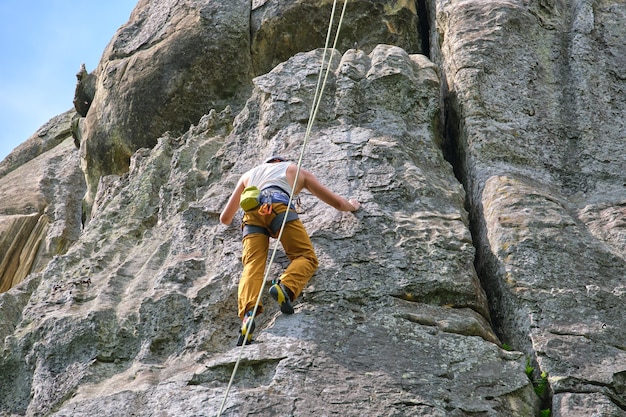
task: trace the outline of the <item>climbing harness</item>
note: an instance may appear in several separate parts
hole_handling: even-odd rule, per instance
[[[274,216],[271,220],[267,219],[265,225],[251,224],[242,222],[242,230],[243,234],[242,238],[252,233],[260,233],[272,237],[278,236],[284,217],[287,217],[286,223],[293,221],[299,218],[297,211],[288,192],[277,186],[271,186],[265,188],[260,192],[255,205],[245,211],[255,211],[261,216],[271,216],[274,212]],[[276,213],[273,208],[273,203],[282,203],[288,206],[290,210],[280,213]],[[299,206],[299,197],[296,201],[296,205]],[[270,220],[268,226],[267,220]]]
[[[269,228],[262,226],[245,224],[242,228],[243,233],[243,237],[253,233],[259,233],[264,234],[271,237],[278,236],[278,235],[283,224],[297,219],[299,218],[297,213],[293,210],[289,210],[281,213],[278,213],[274,219],[269,223]]]
[[[291,211],[293,198],[301,169],[303,157],[318,110],[330,70],[332,57],[329,59],[323,79],[322,78],[330,38],[337,4],[337,0],[334,0],[325,43],[320,70],[310,114],[300,154],[298,160],[296,173],[287,204],[287,210],[282,213],[282,217],[275,244],[269,261],[266,267],[262,285],[257,298],[250,320],[255,319],[265,285],[278,248],[278,243],[280,242],[285,225],[290,219],[290,212],[296,215],[295,211]],[[223,411],[239,365],[248,337],[245,336],[222,402],[217,417],[221,416]],[[342,12],[339,19],[332,49],[334,50],[336,47],[348,0],[344,0]],[[247,233],[252,233],[249,228]],[[278,214],[276,218],[280,218]]]

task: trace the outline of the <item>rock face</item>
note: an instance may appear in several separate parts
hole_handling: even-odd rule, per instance
[[[259,75],[266,73],[298,52],[307,51],[317,47],[324,47],[328,29],[329,17],[335,16],[331,34],[334,38],[343,7],[342,3],[338,5],[332,14],[334,1],[328,0],[285,1],[269,0],[257,0],[252,2],[251,25],[251,55],[254,74]],[[367,0],[356,0],[349,2],[349,9],[344,13],[337,47],[345,51],[357,45],[359,49],[369,54],[378,44],[392,44],[402,48],[409,53],[423,52],[421,35],[419,31],[420,17],[417,13],[417,3],[412,0],[397,0],[389,2],[375,2]]]
[[[614,410],[608,415],[623,415],[626,404],[625,390],[626,364],[624,317],[620,310],[626,295],[624,244],[626,191],[625,122],[626,103],[621,99],[625,86],[626,44],[616,40],[625,37],[626,6],[621,2],[593,2],[580,0],[567,5],[561,1],[527,5],[511,2],[447,4],[437,10],[437,18],[445,35],[440,54],[446,78],[450,133],[458,137],[456,152],[468,194],[477,253],[477,269],[492,302],[492,317],[502,339],[532,356],[539,369],[547,373],[555,402],[552,415],[591,415],[595,407]],[[574,412],[572,397],[583,407]]]
[[[19,283],[32,272],[38,272],[44,269],[53,256],[63,253],[80,235],[82,227],[81,222],[81,200],[85,192],[84,177],[79,165],[78,152],[73,143],[70,133],[70,126],[73,112],[68,111],[52,120],[19,147],[0,164],[0,234],[0,291],[4,292]]]
[[[332,2],[328,0],[314,1],[275,1],[254,2],[252,9],[248,0],[235,0],[224,3],[215,1],[155,1],[143,0],[137,6],[129,20],[116,34],[104,52],[102,60],[95,72],[96,84],[94,98],[80,133],[83,165],[88,188],[86,199],[87,211],[91,207],[100,177],[110,174],[119,175],[127,171],[130,157],[138,148],[154,146],[158,137],[166,130],[180,135],[211,109],[222,110],[228,105],[239,111],[249,95],[252,77],[268,72],[272,67],[296,53],[323,46]],[[395,43],[412,53],[419,51],[418,19],[414,2],[404,0],[385,6],[369,1],[356,1],[344,24],[348,29],[341,42],[344,46],[358,42],[369,52],[378,43]]]
[[[117,32],[107,47],[96,71],[96,92],[81,132],[81,153],[88,189],[86,201],[89,208],[92,204],[100,177],[110,174],[121,174],[127,171],[131,155],[139,148],[155,146],[158,137],[165,131],[182,133],[212,108],[222,109],[228,105],[242,102],[249,93],[251,76],[249,52],[249,1],[242,0],[223,2],[192,1],[188,2],[143,0],[139,3],[126,24]]]
[[[323,43],[332,1],[139,2],[128,23],[115,34],[95,72],[95,95],[83,119],[70,112],[54,120],[0,164],[0,259],[1,295],[0,416],[86,416],[217,415],[224,401],[223,415],[532,416],[550,408],[553,416],[626,415],[626,345],[622,307],[626,298],[625,148],[624,109],[626,4],[617,2],[430,1],[349,2],[338,48],[324,52]],[[242,351],[234,346],[239,326],[235,304],[241,256],[240,229],[219,224],[218,215],[241,174],[269,155],[280,154],[297,161],[304,145],[304,165],[334,191],[363,202],[357,213],[340,213],[304,193],[300,215],[317,251],[321,266],[296,304],[296,314],[285,317],[265,294],[265,312],[257,318],[256,342]],[[317,118],[309,136],[306,132],[323,56],[330,68]],[[289,261],[280,249],[269,273],[276,277]],[[242,359],[227,396],[227,387],[239,355]],[[80,142],[80,151],[72,144],[71,129]]]

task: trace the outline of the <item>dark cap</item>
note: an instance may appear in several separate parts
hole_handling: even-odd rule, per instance
[[[284,162],[286,161],[286,159],[280,156],[273,156],[269,158],[264,162],[267,163]]]

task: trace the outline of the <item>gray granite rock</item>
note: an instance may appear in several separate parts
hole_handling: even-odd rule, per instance
[[[54,119],[0,164],[0,273],[3,292],[0,296],[0,416],[92,416],[217,415],[224,400],[224,415],[532,416],[550,408],[553,416],[625,415],[624,273],[625,200],[624,46],[626,7],[621,1],[503,1],[353,2],[337,50],[322,52],[318,43],[331,2],[241,2],[158,2],[140,1],[128,22],[115,34],[95,72],[95,98],[83,119],[71,111]],[[358,213],[339,213],[304,192],[300,215],[318,253],[321,266],[297,302],[294,316],[283,316],[269,297],[263,295],[266,311],[257,318],[256,342],[242,351],[234,346],[240,324],[235,311],[241,252],[240,229],[221,225],[218,216],[240,174],[268,156],[278,153],[297,161],[303,146],[323,55],[330,69],[321,103],[303,155],[304,165],[332,190],[363,202]],[[288,261],[279,247],[269,276],[278,276]],[[226,390],[240,354],[241,361],[227,397]]]
[[[573,415],[595,415],[596,410],[605,409],[607,398],[621,411],[626,405],[621,374],[626,372],[623,305],[625,301],[624,212],[625,178],[624,127],[624,85],[623,69],[625,46],[623,42],[626,7],[622,2],[595,2],[579,0],[571,2],[536,2],[528,5],[501,1],[483,2],[438,2],[437,19],[443,41],[437,58],[444,68],[448,112],[450,153],[457,161],[467,191],[477,253],[477,269],[491,302],[492,319],[504,342],[527,353],[533,360],[536,378],[545,371],[555,400],[554,411],[568,416],[570,405]]]

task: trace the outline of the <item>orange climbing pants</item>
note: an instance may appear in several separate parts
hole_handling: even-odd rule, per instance
[[[318,261],[309,237],[300,219],[296,219],[286,223],[281,239],[281,243],[290,263],[279,279],[293,294],[292,302],[298,297],[317,269]],[[242,256],[243,270],[238,289],[238,316],[243,319],[246,312],[254,309],[259,292],[262,286],[269,249],[269,236],[265,234],[252,232],[243,238],[243,249]],[[244,224],[268,227],[276,215],[287,210],[287,205],[280,203],[273,203],[272,214],[264,215],[259,214],[256,209],[245,212],[243,220]],[[263,312],[262,302],[260,303],[256,314]]]

